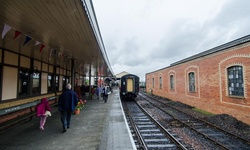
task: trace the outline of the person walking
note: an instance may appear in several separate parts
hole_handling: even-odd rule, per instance
[[[102,83],[100,86],[100,87],[99,91],[102,98],[103,100],[103,89],[104,87]]]
[[[69,127],[70,129],[71,117],[72,113],[75,109],[75,106],[76,108],[78,102],[78,98],[75,92],[71,90],[71,84],[67,84],[66,86],[66,90],[60,95],[58,103],[58,110],[60,111],[61,115],[61,119],[63,130],[63,132],[66,132]]]
[[[97,86],[95,90],[95,94],[96,94],[98,100],[99,100],[100,90],[99,86]]]
[[[107,85],[106,83],[105,86],[103,88],[103,99],[105,103],[107,102],[108,98],[108,92],[110,91],[108,86]]]
[[[36,111],[36,116],[40,118],[40,130],[44,130],[44,126],[46,122],[47,117],[52,115],[51,114],[51,112],[50,114],[51,109],[48,102],[46,98],[42,98],[40,103],[36,105],[35,109]]]

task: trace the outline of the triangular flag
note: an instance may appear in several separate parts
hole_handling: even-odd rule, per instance
[[[23,46],[31,40],[32,39],[28,36],[26,36],[25,43],[24,41]]]
[[[35,46],[40,44],[40,42],[38,41],[36,41]]]
[[[13,39],[17,38],[21,33],[20,31],[15,30],[15,35]]]
[[[44,44],[41,44],[40,49],[40,54],[45,46]]]
[[[50,61],[52,57],[52,52],[55,50],[51,49],[50,50],[50,54],[49,61]]]
[[[5,24],[4,25],[4,26],[2,34],[2,39],[3,39],[5,35],[6,35],[9,30],[11,30],[11,27],[9,25]]]

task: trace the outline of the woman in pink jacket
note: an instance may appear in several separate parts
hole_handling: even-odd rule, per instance
[[[38,104],[37,105],[35,108],[36,112],[36,116],[40,118],[40,130],[44,130],[44,126],[46,122],[46,118],[49,116],[51,116],[51,112],[50,114],[51,109],[48,102],[46,98],[44,98],[40,101],[42,102]]]

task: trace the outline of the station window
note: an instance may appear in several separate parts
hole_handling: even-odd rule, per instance
[[[162,77],[160,77],[159,80],[160,85],[160,89],[162,89]]]
[[[28,81],[30,81],[29,79],[30,75],[29,70],[25,69],[20,69],[19,71],[19,75],[18,90],[18,95],[21,96],[28,96],[29,94],[29,88],[30,82]]]
[[[195,92],[195,76],[194,72],[191,72],[188,74],[189,78],[189,91],[191,92]]]
[[[41,88],[40,83],[41,73],[39,72],[35,72],[34,74],[33,72],[32,79],[32,93],[33,95],[37,95],[40,94],[40,86]]]
[[[50,93],[54,91],[53,88],[54,87],[53,84],[53,75],[52,74],[48,74],[48,93]]]
[[[56,83],[55,87],[56,85],[56,91],[59,91],[59,76],[57,75],[55,79],[56,80],[55,85]]]
[[[229,90],[228,94],[232,96],[244,96],[244,90],[243,75],[242,66],[232,66],[227,69],[228,75],[228,92]]]
[[[173,90],[174,90],[174,76],[172,75],[170,75],[170,89]]]
[[[63,77],[63,82],[62,80],[63,84],[63,90],[65,90],[66,86],[69,82],[69,77]]]

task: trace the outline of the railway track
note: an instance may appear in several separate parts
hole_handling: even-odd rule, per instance
[[[142,108],[135,102],[133,101],[125,101],[127,102],[123,102],[123,108],[126,115],[127,120],[135,142],[137,149],[150,150],[164,150],[169,149],[173,150],[180,149],[188,149],[192,148],[180,143],[178,138],[171,134],[164,128],[154,119]]]
[[[194,117],[188,114],[183,111],[176,108],[170,105],[159,100],[156,100],[149,96],[145,94],[140,93],[139,96],[143,97],[146,100],[152,105],[156,107],[162,111],[166,113],[166,115],[172,116],[178,122],[200,134],[204,137],[211,141],[215,143],[223,149],[227,149],[234,150],[234,149],[249,150],[250,148],[250,142],[247,140],[229,132],[224,130],[205,121]]]

